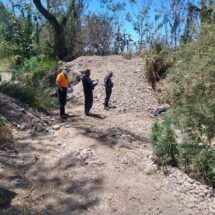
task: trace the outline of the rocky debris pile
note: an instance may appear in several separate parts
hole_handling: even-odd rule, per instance
[[[152,152],[146,148],[140,147],[136,153],[132,150],[124,152],[123,156],[119,156],[118,162],[124,165],[124,168],[129,168],[136,172],[143,172],[150,177],[160,178],[159,182],[155,182],[154,186],[155,190],[153,199],[156,201],[156,198],[159,198],[155,193],[157,193],[162,196],[162,193],[166,192],[167,193],[171,192],[173,194],[174,198],[183,209],[180,214],[188,214],[188,213],[184,211],[193,211],[189,214],[206,214],[211,215],[215,214],[215,191],[212,187],[205,185],[198,181],[190,177],[182,171],[176,168],[170,166],[160,167],[158,168],[154,161],[154,158]],[[171,206],[171,202],[169,202],[169,206]]]
[[[193,209],[197,207],[197,205],[199,205],[197,209],[206,212],[203,214],[215,214],[215,191],[212,187],[202,184],[198,181],[195,180],[191,178],[180,170],[176,168],[170,167],[165,167],[165,169],[160,171],[163,175],[163,173],[165,174],[166,184],[171,185],[170,189],[171,189],[177,199],[179,199],[180,203],[187,206],[188,208]]]
[[[125,59],[123,56],[111,55],[113,56],[83,56],[73,61],[66,64],[72,71],[70,75],[70,80],[82,76],[83,72],[81,72],[87,68],[91,70],[91,79],[99,79],[99,83],[94,91],[95,105],[103,106],[105,90],[104,92],[104,78],[108,71],[112,71],[114,75],[113,78],[114,86],[112,95],[111,100],[111,105],[121,112],[140,112],[147,111],[150,109],[154,109],[157,105],[157,101],[151,87],[150,87],[145,76],[143,60],[139,57],[133,58],[130,60]],[[83,93],[82,84],[80,83],[74,87],[74,94],[78,99],[79,97],[83,104]]]
[[[29,129],[33,131],[33,133],[42,132],[46,130],[47,126],[51,125],[55,119],[54,117],[47,115],[44,113],[35,111],[25,105],[17,100],[8,96],[4,94],[0,93],[0,112],[6,119],[11,125],[20,130],[25,130]]]

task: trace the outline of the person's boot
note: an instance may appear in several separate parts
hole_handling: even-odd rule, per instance
[[[65,115],[60,115],[61,119],[66,119],[69,118]]]
[[[110,109],[108,108],[110,107],[106,106],[105,105],[104,110],[108,110],[107,111]]]

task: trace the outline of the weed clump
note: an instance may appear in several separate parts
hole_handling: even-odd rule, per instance
[[[146,72],[146,77],[148,81],[154,90],[156,89],[156,83],[160,81],[161,79],[165,78],[168,70],[168,68],[170,68],[173,63],[173,61],[168,50],[163,44],[159,43],[158,43],[154,45],[153,48],[148,51],[145,56]]]
[[[12,132],[8,125],[7,125],[6,121],[4,117],[0,115],[0,150],[5,148],[6,147],[8,142],[11,142],[13,138],[12,136]]]
[[[174,130],[173,130],[171,126],[172,126],[170,118],[166,115],[163,121],[161,122],[155,121],[153,125],[152,126],[151,139],[153,143],[153,146],[154,152],[157,157],[157,161],[159,165],[173,165],[173,166],[177,165],[177,161],[176,156],[178,153]]]

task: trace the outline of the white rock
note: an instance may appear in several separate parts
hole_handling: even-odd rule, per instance
[[[54,125],[51,127],[55,130],[59,130],[61,126],[59,125]]]

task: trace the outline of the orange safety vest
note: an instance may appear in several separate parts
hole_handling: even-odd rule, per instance
[[[61,86],[59,87],[68,88],[69,86],[69,81],[67,76],[62,72],[61,72],[57,75],[56,82],[57,83]]]

